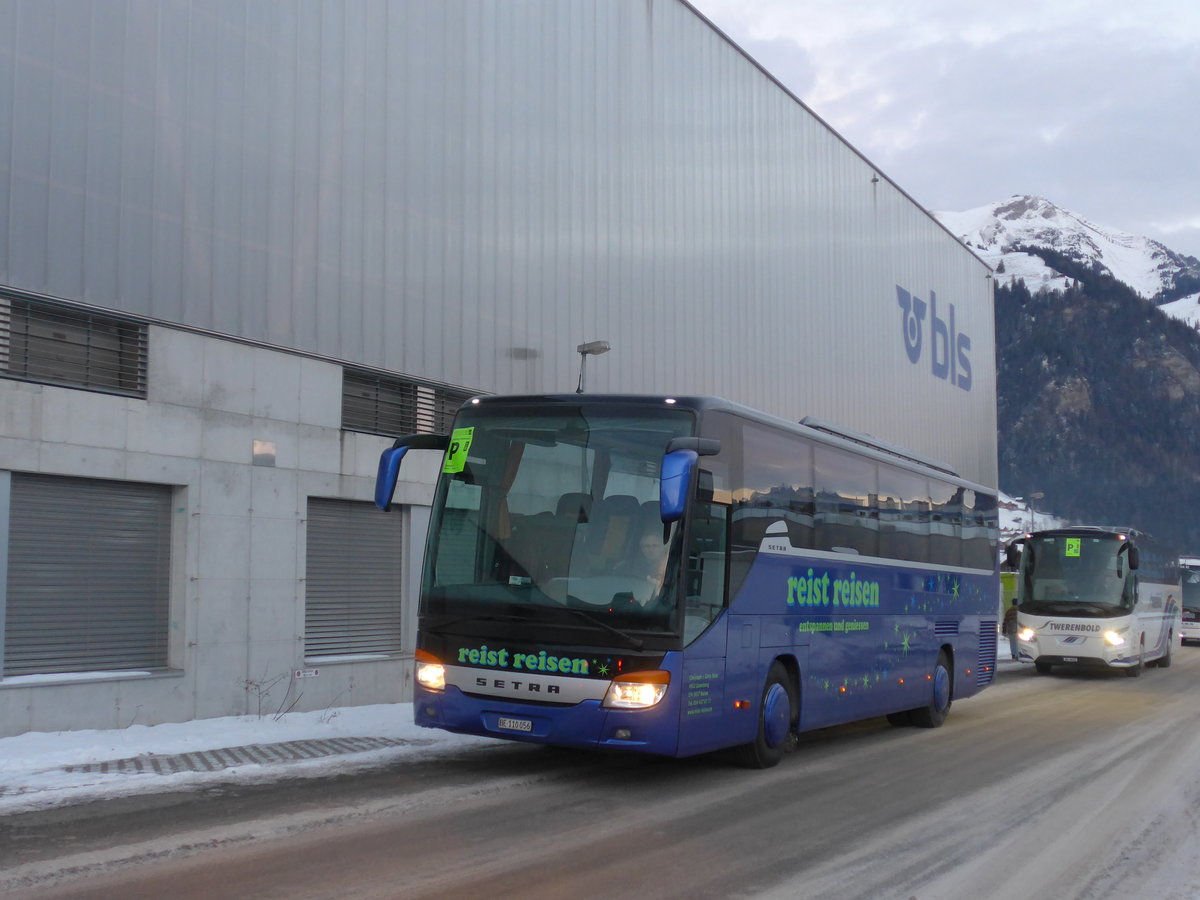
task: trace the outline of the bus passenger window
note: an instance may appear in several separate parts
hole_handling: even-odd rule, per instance
[[[818,549],[839,552],[850,552],[868,556],[878,556],[878,511],[875,505],[877,497],[877,464],[872,460],[862,458],[831,447],[817,446],[814,455],[816,505],[814,546]]]
[[[743,427],[743,469],[733,497],[736,501],[732,537],[734,549],[757,550],[769,526],[780,521],[786,522],[789,539],[794,547],[811,547],[813,533],[812,445],[804,439],[782,434],[747,423]]]
[[[962,532],[962,501],[963,489],[935,479],[930,479],[931,506],[930,543],[931,561],[937,564],[957,566],[962,564],[960,547]]]
[[[998,526],[996,501],[994,497],[984,494],[979,494],[972,490],[966,490],[963,496],[963,551],[962,564],[968,567],[989,570],[995,568],[996,552],[993,536]]]
[[[929,557],[929,508],[927,478],[890,465],[879,465],[880,555],[887,558],[927,563]]]

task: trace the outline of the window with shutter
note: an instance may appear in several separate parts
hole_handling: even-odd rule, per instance
[[[305,613],[305,658],[397,652],[402,650],[401,618],[402,554],[401,515],[380,513],[372,503],[310,497],[308,501]]]
[[[10,676],[37,674],[164,669],[168,664],[168,638],[171,502],[171,486],[11,472],[9,489],[7,589],[0,627],[3,631],[3,675]]]

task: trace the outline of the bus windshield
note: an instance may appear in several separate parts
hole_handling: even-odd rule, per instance
[[[1021,565],[1021,609],[1031,613],[1083,616],[1109,616],[1127,611],[1132,605],[1132,593],[1128,588],[1128,562],[1123,551],[1127,545],[1115,536],[1072,536],[1060,534],[1028,538]]]
[[[464,409],[457,418],[443,466],[426,555],[421,613],[431,630],[467,619],[579,625],[612,642],[613,630],[673,632],[677,627],[676,588],[680,553],[676,522],[664,527],[659,514],[660,465],[669,441],[695,433],[695,416],[690,411],[624,407],[610,412],[593,404],[586,407],[490,407]]]
[[[1200,568],[1185,566],[1182,570],[1182,582],[1183,608],[1192,612],[1196,617],[1200,619]]]

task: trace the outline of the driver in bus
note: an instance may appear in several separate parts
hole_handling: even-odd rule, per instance
[[[619,567],[619,573],[645,583],[633,592],[635,600],[643,606],[647,606],[656,597],[665,578],[668,562],[668,545],[663,542],[661,526],[649,530],[639,538],[638,553]]]

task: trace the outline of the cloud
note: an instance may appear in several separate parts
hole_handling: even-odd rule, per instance
[[[1159,222],[1194,222],[1200,215],[1200,181],[1194,174],[1200,131],[1195,92],[1200,82],[1200,5],[1192,0],[1148,0],[1134,4],[1112,0],[1069,0],[1051,5],[1013,0],[1000,9],[948,0],[913,2],[856,1],[851,8],[837,0],[693,0],[696,6],[918,201],[935,209],[968,209],[1018,193],[1040,194],[1099,223],[1155,237],[1178,251],[1200,256],[1200,230],[1186,226],[1167,232]]]

